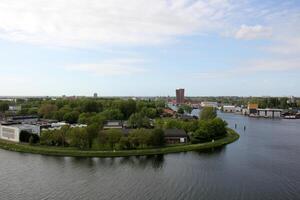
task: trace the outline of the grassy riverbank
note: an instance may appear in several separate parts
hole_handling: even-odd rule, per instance
[[[63,147],[36,146],[32,146],[27,144],[22,144],[9,142],[4,140],[0,140],[0,148],[2,149],[19,152],[28,153],[47,155],[60,156],[85,157],[115,157],[136,156],[162,154],[174,153],[199,150],[209,149],[222,146],[233,142],[237,140],[239,136],[234,130],[229,129],[226,137],[221,139],[210,142],[198,144],[194,144],[173,146],[159,148],[149,149],[130,150],[114,151],[89,151],[79,150],[75,148]]]

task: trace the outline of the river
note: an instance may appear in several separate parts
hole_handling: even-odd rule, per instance
[[[238,141],[221,148],[202,152],[177,153],[161,156],[118,158],[79,158],[46,156],[12,152],[0,149],[0,199],[8,200],[13,199],[21,200],[50,199],[70,199],[74,200],[85,199],[126,199],[130,200],[137,199],[172,199],[176,200],[185,199],[205,200],[218,199],[270,200],[283,199],[300,199],[300,120],[286,120],[256,119],[233,114],[225,114],[218,114],[229,123],[229,127],[233,128],[237,123],[237,130],[241,136]]]

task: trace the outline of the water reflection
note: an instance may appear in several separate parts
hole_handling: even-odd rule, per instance
[[[226,146],[220,146],[222,147],[217,147],[206,149],[204,149],[195,151],[193,151],[199,155],[204,156],[218,156],[225,153],[226,149]]]
[[[164,164],[164,155],[153,155],[149,156],[136,156],[126,157],[98,158],[93,158],[71,157],[63,157],[45,156],[41,156],[41,159],[45,161],[46,162],[55,162],[61,165],[62,166],[66,167],[66,165],[77,166],[78,168],[82,167],[91,168],[97,167],[116,168],[121,166],[119,165],[124,165],[129,166],[133,168],[137,168],[144,169],[150,166],[154,169],[158,169],[163,168]]]

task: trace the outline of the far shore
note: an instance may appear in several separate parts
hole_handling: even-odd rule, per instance
[[[48,146],[34,145],[15,143],[0,139],[0,148],[2,149],[19,152],[46,155],[55,156],[78,157],[117,157],[140,156],[153,155],[162,154],[177,153],[182,152],[202,150],[214,148],[226,145],[235,141],[239,139],[239,135],[233,129],[228,129],[228,133],[227,133],[226,137],[210,142],[195,144],[180,145],[172,146],[168,146],[160,148],[145,149],[131,150],[109,151],[77,150],[79,149],[68,147],[54,147]]]

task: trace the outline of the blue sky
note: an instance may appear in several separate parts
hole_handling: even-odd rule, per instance
[[[91,95],[95,92],[102,96],[161,96],[174,95],[175,88],[184,87],[188,96],[219,96],[223,95],[252,96],[287,96],[291,95],[300,96],[300,1],[261,1],[241,0],[237,1],[225,0],[127,0],[126,4],[121,0],[55,0],[51,1],[41,0],[14,1],[0,0],[0,72],[1,76],[0,95]]]

